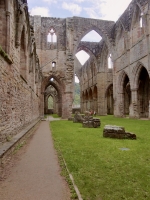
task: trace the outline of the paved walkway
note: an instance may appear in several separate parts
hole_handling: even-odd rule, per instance
[[[70,193],[67,185],[64,179],[60,175],[60,168],[58,162],[57,156],[53,146],[51,135],[49,128],[49,121],[42,121],[38,129],[25,147],[18,151],[22,151],[24,148],[24,152],[22,154],[16,162],[17,162],[13,167],[8,177],[4,180],[0,182],[0,199],[5,200],[70,200]]]

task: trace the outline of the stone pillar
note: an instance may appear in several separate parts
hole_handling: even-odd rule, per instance
[[[40,108],[40,114],[41,118],[44,118],[44,93],[42,91],[40,99],[41,99],[40,103],[41,101]]]
[[[118,103],[119,101],[118,108],[118,116],[120,117],[124,117],[124,93],[120,93],[119,95],[119,99]]]
[[[129,112],[129,117],[132,118],[139,118],[139,112],[138,105],[138,101],[137,88],[135,89],[131,89],[131,95],[132,99],[131,97],[131,102],[129,110],[130,114]]]
[[[64,119],[68,119],[66,118],[72,117],[72,107],[73,93],[71,92],[65,92],[62,104],[62,118]]]

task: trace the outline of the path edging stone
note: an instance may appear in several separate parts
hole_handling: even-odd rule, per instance
[[[7,159],[14,151],[16,146],[26,140],[27,140],[27,138],[31,136],[37,127],[41,120],[41,118],[38,118],[37,120],[33,122],[29,125],[26,127],[12,138],[11,141],[9,141],[5,143],[1,146],[0,147],[0,166],[4,164],[5,164],[5,163]]]
[[[69,177],[73,185],[75,191],[78,197],[78,200],[83,200],[81,196],[80,192],[78,188],[75,184],[72,174],[70,174],[69,170],[65,161],[63,157],[63,161],[65,165],[67,171],[69,175]]]

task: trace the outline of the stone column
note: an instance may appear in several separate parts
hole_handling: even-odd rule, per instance
[[[41,118],[44,118],[44,93],[42,91],[40,99],[41,99],[40,103],[41,101],[40,108],[40,114]]]
[[[118,108],[118,116],[120,117],[124,117],[124,93],[120,93],[119,95],[119,99],[118,103],[119,101]]]
[[[139,118],[139,114],[138,103],[138,90],[136,87],[135,89],[131,89],[131,102],[129,110],[129,117],[132,118]]]

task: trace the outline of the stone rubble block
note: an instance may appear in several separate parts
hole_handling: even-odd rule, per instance
[[[115,138],[120,139],[136,139],[136,135],[132,133],[128,132],[125,132],[125,128],[120,126],[112,125],[105,125],[103,132],[103,137]]]

